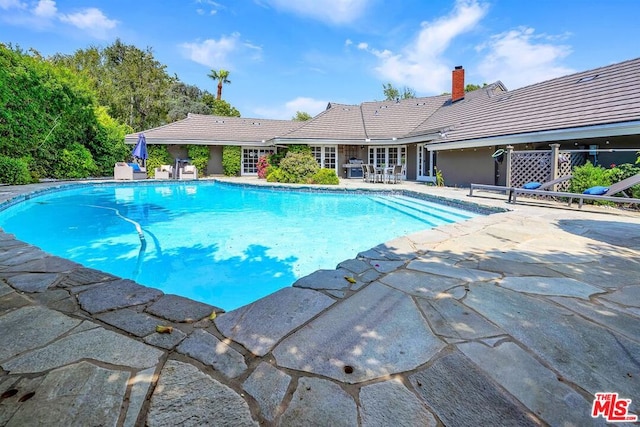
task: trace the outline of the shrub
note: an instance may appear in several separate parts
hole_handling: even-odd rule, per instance
[[[28,184],[28,183],[32,182],[31,176],[29,172],[27,161],[20,159],[16,159],[1,155],[0,156],[0,183],[14,185]]]
[[[308,183],[311,178],[320,168],[314,156],[308,153],[289,151],[284,159],[280,162],[280,166],[283,176],[283,182],[294,183]]]
[[[270,167],[266,177],[267,182],[284,182],[284,176],[281,169],[278,168]]]
[[[79,143],[74,143],[68,148],[64,148],[61,152],[55,166],[54,175],[57,178],[85,178],[90,176],[98,171],[98,169],[89,150]]]
[[[569,191],[576,193],[581,193],[588,188],[595,186],[609,186],[613,182],[611,181],[612,171],[599,166],[594,166],[591,162],[587,161],[586,165],[573,167],[573,177],[571,180]]]
[[[203,145],[190,145],[187,147],[188,151],[188,155],[191,160],[190,162],[197,168],[199,175],[205,176],[210,156],[210,147]]]
[[[168,151],[167,147],[164,145],[147,145],[148,153],[148,158],[146,162],[146,166],[147,170],[150,175],[155,175],[155,168],[164,165],[172,165],[175,160]]]
[[[258,178],[260,179],[264,179],[266,178],[269,171],[270,164],[267,156],[261,156],[258,160],[257,164],[257,168]]]
[[[311,148],[306,145],[290,145],[283,149],[281,149],[276,153],[270,154],[268,159],[270,164],[274,166],[279,167],[282,160],[286,157],[287,153],[291,152],[296,153],[302,153],[311,154]]]
[[[633,176],[640,173],[640,167],[637,167],[629,163],[625,163],[617,166],[612,166],[611,173],[612,183],[620,181]],[[634,198],[640,198],[640,185],[636,185],[631,187],[627,193]]]
[[[239,146],[224,146],[222,155],[223,171],[226,176],[236,176],[240,174],[241,168],[241,153],[242,148]]]
[[[315,184],[334,185],[340,184],[338,177],[333,169],[321,168],[313,175],[311,179],[311,183]]]

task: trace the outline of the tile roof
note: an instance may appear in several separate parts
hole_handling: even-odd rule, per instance
[[[447,141],[457,141],[516,134],[634,121],[640,120],[640,58],[620,63],[553,79],[496,95],[485,88],[473,91],[482,95],[444,106],[422,124],[412,131],[409,135],[418,135],[427,129],[447,128]]]
[[[486,138],[636,121],[640,121],[640,58],[557,78],[511,91],[507,91],[500,81],[466,94],[463,100],[451,103],[450,95],[443,95],[394,101],[367,102],[357,105],[330,103],[326,110],[306,122],[197,115],[192,113],[186,119],[144,132],[149,143],[176,143],[235,144],[293,142],[358,143],[380,140],[389,141],[395,138],[401,143],[409,138],[413,141],[433,139],[433,134],[444,130],[447,138],[434,140],[433,143],[479,140]],[[137,134],[127,135],[127,142],[135,142]]]
[[[175,143],[189,141],[197,143],[206,143],[211,144],[216,143],[235,142],[259,143],[287,133],[300,126],[303,122],[287,120],[255,119],[194,114],[190,113],[187,118],[159,127],[144,131],[147,142],[151,144]],[[125,136],[128,142],[136,142],[138,133]]]

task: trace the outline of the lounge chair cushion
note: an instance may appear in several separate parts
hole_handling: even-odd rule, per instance
[[[539,188],[542,184],[538,182],[530,182],[523,185],[524,190],[525,189],[533,190]]]
[[[583,194],[596,195],[602,195],[606,193],[609,189],[608,187],[600,186],[596,186],[589,188],[584,191]]]
[[[139,164],[135,163],[129,163],[129,167],[130,166],[132,167],[134,172],[141,172]]]

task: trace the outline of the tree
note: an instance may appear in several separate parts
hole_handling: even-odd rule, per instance
[[[409,87],[405,86],[402,93],[390,83],[386,83],[388,84],[383,84],[383,92],[385,96],[385,100],[411,99],[416,97],[415,90]]]
[[[214,80],[218,80],[217,91],[217,95],[216,99],[219,100],[221,99],[223,84],[229,84],[232,82],[228,78],[230,72],[222,69],[218,71],[212,69],[210,74],[207,76]]]
[[[293,121],[306,121],[311,119],[312,117],[311,115],[305,112],[297,111],[296,114],[292,118]]]
[[[239,111],[234,107],[224,100],[216,99],[210,94],[207,91],[202,98],[202,102],[210,108],[210,113],[217,116],[236,117],[240,117],[241,115]]]
[[[175,81],[172,85],[168,93],[168,104],[169,110],[167,114],[168,122],[172,122],[186,118],[189,113],[202,114],[211,114],[211,108],[202,99],[207,95],[212,98],[214,97],[207,92],[204,92],[196,86],[186,84],[180,81]]]
[[[465,87],[465,92],[470,92],[487,86],[487,83],[483,83],[483,85],[482,86],[474,84],[467,84]]]

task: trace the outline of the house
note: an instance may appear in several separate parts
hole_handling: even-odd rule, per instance
[[[349,159],[358,159],[378,165],[404,164],[408,180],[434,181],[436,167],[443,173],[447,185],[465,186],[471,183],[504,184],[505,167],[492,156],[498,150],[513,146],[515,150],[548,150],[551,144],[559,144],[562,150],[579,150],[585,158],[607,166],[611,163],[634,162],[640,147],[640,58],[557,78],[510,91],[499,81],[468,93],[464,92],[464,69],[456,66],[452,73],[452,94],[350,105],[330,103],[325,110],[307,122],[210,116],[191,114],[185,119],[160,127],[144,131],[148,144],[166,144],[175,157],[186,157],[185,145],[199,144],[212,146],[207,173],[222,173],[222,145],[242,146],[242,175],[256,174],[256,164],[259,156],[293,144],[308,145],[321,166],[334,169],[340,177],[349,177]],[[138,133],[126,136],[126,143],[135,144]]]

